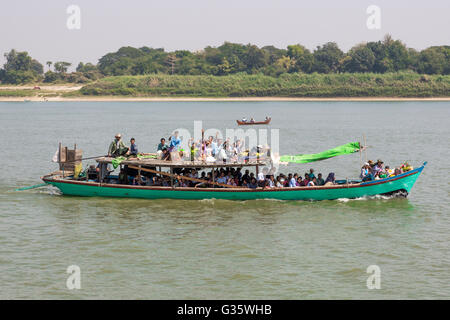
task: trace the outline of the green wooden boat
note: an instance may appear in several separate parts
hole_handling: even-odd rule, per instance
[[[82,196],[90,196],[155,199],[217,199],[240,200],[263,199],[292,200],[330,200],[344,198],[351,199],[379,195],[400,195],[407,196],[427,163],[425,162],[422,166],[407,172],[388,178],[366,182],[353,183],[347,182],[341,184],[326,186],[283,188],[260,188],[256,189],[244,188],[206,188],[145,186],[127,185],[99,182],[78,180],[58,174],[47,175],[42,178],[44,182],[57,188],[65,195]],[[214,169],[222,165],[210,165]],[[228,166],[245,166],[243,165],[229,164]],[[192,164],[192,167],[198,167],[198,164]],[[259,163],[246,165],[253,165],[257,167]],[[188,164],[179,164],[184,167]]]

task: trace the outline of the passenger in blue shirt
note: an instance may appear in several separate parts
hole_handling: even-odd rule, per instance
[[[170,151],[176,150],[180,147],[181,143],[181,141],[178,137],[178,131],[175,131],[173,136],[170,139],[170,145],[169,147]]]
[[[138,153],[138,149],[136,143],[135,145],[135,140],[136,139],[132,138],[130,140],[130,153],[129,151],[130,156],[132,156],[137,157]]]
[[[297,185],[297,180],[298,176],[297,174],[293,174],[295,175],[290,179],[289,183],[289,187],[296,187]]]

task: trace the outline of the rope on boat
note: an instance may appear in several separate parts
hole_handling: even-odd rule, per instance
[[[15,191],[21,191],[28,190],[41,187],[48,185],[46,183],[42,183],[40,184],[39,184],[31,186],[24,187],[13,190]]]

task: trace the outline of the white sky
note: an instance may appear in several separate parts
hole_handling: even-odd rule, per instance
[[[290,44],[300,43],[311,49],[328,41],[336,41],[344,52],[357,43],[382,39],[385,33],[389,33],[396,39],[401,39],[409,46],[419,50],[434,45],[450,45],[450,0],[389,0],[319,0],[315,1],[289,0],[132,0],[125,1],[105,0],[18,0],[12,1],[0,0],[0,66],[4,63],[3,54],[11,49],[24,50],[43,64],[47,61],[69,61],[76,66],[80,61],[96,63],[102,55],[127,45],[138,47],[146,46],[171,50],[179,49],[198,50],[208,45],[218,46],[225,41],[255,44],[259,46],[272,45],[283,48]],[[369,30],[366,25],[367,16],[366,10],[369,5],[378,5],[381,10],[381,30]],[[67,7],[73,4],[81,8],[81,30],[69,30],[65,24],[69,16],[66,12]]]

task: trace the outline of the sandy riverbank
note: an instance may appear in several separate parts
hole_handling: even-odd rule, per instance
[[[30,101],[41,102],[48,101],[46,102],[88,101],[92,102],[111,101],[128,101],[132,102],[145,101],[151,102],[172,101],[241,101],[324,101],[450,101],[450,97],[411,98],[393,97],[346,97],[324,98],[306,98],[284,97],[229,97],[219,98],[197,97],[128,97],[106,96],[61,97],[51,97],[45,98],[33,96],[35,97],[0,97],[0,102],[19,102]]]
[[[19,85],[15,86],[7,85],[0,85],[0,90],[33,90],[35,91],[32,91],[37,93],[41,90],[56,92],[64,92],[75,91],[80,89],[83,87],[80,85],[42,85],[36,84],[38,85]],[[39,87],[40,89],[34,89],[35,87]]]

